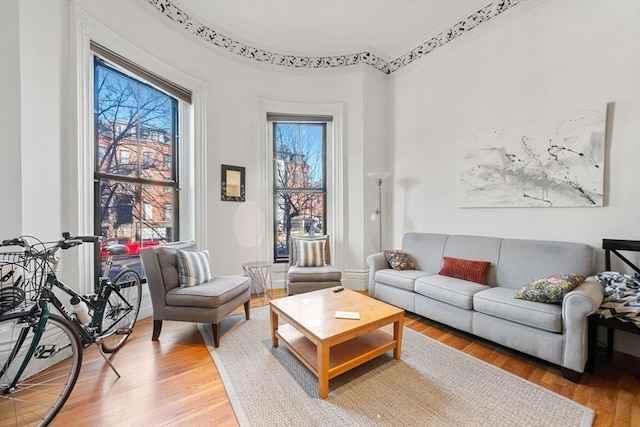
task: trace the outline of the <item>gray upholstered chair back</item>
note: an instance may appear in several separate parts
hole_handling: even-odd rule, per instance
[[[165,318],[165,307],[166,303],[165,298],[167,292],[179,286],[178,281],[178,274],[175,255],[178,250],[187,250],[196,251],[197,247],[194,241],[182,241],[180,242],[173,242],[153,247],[144,248],[140,250],[140,254],[146,276],[153,307],[154,318]]]

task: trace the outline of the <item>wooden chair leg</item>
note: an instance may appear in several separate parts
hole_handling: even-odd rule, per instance
[[[154,318],[153,323],[152,341],[157,341],[161,332],[162,326],[162,320],[155,320]]]
[[[250,320],[250,301],[247,301],[244,305],[245,316],[246,320]]]
[[[219,323],[215,324],[212,324],[212,328],[214,344],[215,348],[218,348],[219,346],[219,342],[220,328]]]

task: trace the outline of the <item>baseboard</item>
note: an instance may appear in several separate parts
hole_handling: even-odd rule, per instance
[[[368,270],[347,270],[343,272],[342,278],[342,282],[343,286],[353,290],[363,291],[368,289]]]

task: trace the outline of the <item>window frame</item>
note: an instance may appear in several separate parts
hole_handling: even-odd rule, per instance
[[[79,235],[92,234],[94,229],[94,194],[93,175],[95,158],[93,141],[93,54],[90,43],[98,43],[129,58],[135,58],[137,64],[191,91],[191,105],[184,102],[179,103],[179,127],[182,131],[180,158],[181,185],[190,190],[177,193],[183,213],[180,217],[179,226],[181,239],[195,240],[201,245],[206,245],[208,221],[208,194],[206,190],[208,181],[207,152],[206,142],[207,138],[207,103],[208,95],[207,82],[189,75],[159,57],[154,56],[123,38],[89,14],[79,4],[73,3],[70,9],[70,29],[72,41],[70,73],[71,82],[70,101],[75,109],[75,114],[71,114],[69,148],[71,155],[63,157],[63,167],[72,172],[64,178],[62,197],[66,200],[69,214],[62,223],[62,229],[74,231]],[[67,254],[61,269],[76,274],[75,289],[84,294],[92,293],[95,276],[95,253],[93,245],[86,244]],[[152,310],[142,302],[141,316],[150,315]]]
[[[180,240],[180,199],[179,195],[180,183],[180,150],[181,146],[180,129],[180,118],[178,105],[182,102],[163,90],[152,85],[131,71],[117,64],[110,63],[100,56],[97,52],[93,52],[94,86],[95,86],[98,67],[102,67],[140,85],[162,93],[170,99],[172,104],[170,112],[173,125],[170,137],[172,142],[170,149],[170,179],[154,179],[145,175],[144,168],[149,164],[153,164],[153,151],[144,151],[146,147],[139,146],[137,157],[137,176],[123,175],[98,170],[99,158],[94,159],[94,235],[103,235],[103,224],[101,212],[103,208],[100,187],[103,181],[119,182],[134,192],[140,191],[140,208],[138,222],[155,222],[153,206],[142,198],[146,188],[158,188],[160,192],[165,193],[165,188],[170,187],[172,194],[171,203],[173,207],[173,214],[171,220],[171,241]],[[94,151],[99,154],[100,142],[98,130],[98,113],[94,105]],[[101,274],[103,261],[101,251],[95,249],[94,276],[96,280]],[[131,164],[131,151],[127,149],[120,149],[117,156],[122,164]],[[138,142],[138,130],[134,128],[128,137]],[[135,255],[127,259],[127,264],[135,263]],[[94,87],[93,104],[96,102],[97,91]],[[145,241],[140,227],[140,242]],[[145,282],[144,271],[140,270],[141,277]],[[162,214],[162,222],[167,222]],[[161,141],[153,141],[162,145]],[[118,264],[115,259],[114,267]]]
[[[264,98],[259,98],[257,108],[258,116],[257,120],[260,124],[256,141],[256,149],[259,159],[257,209],[255,219],[259,226],[256,230],[255,238],[257,243],[255,253],[256,259],[273,259],[273,217],[272,179],[273,158],[271,150],[272,139],[271,130],[267,119],[269,115],[281,113],[318,116],[323,115],[332,118],[332,126],[327,129],[326,175],[328,195],[325,200],[329,224],[325,231],[331,237],[332,263],[340,268],[344,265],[344,251],[345,221],[342,213],[345,204],[344,133],[344,103],[305,103],[287,102]],[[274,263],[273,272],[277,275],[282,274],[286,276],[287,263]]]
[[[277,141],[277,127],[281,124],[286,125],[290,124],[304,126],[319,126],[322,130],[321,146],[322,169],[322,185],[318,187],[300,186],[295,185],[289,186],[278,186],[278,168],[274,167],[272,177],[273,187],[272,191],[273,197],[273,219],[272,224],[274,237],[272,241],[273,259],[275,263],[289,263],[290,255],[289,241],[292,227],[284,234],[288,237],[284,243],[287,250],[287,255],[278,255],[278,236],[280,232],[279,214],[280,209],[279,202],[279,193],[287,193],[292,195],[299,194],[320,194],[322,199],[322,229],[324,235],[330,222],[327,216],[327,136],[328,128],[333,120],[324,116],[298,116],[292,115],[280,117],[276,116],[268,117],[268,122],[272,128],[271,132],[273,160],[274,165],[280,161],[279,148]],[[308,173],[301,171],[294,165],[291,181],[295,183],[300,182],[300,172],[303,176],[302,182],[307,182]],[[306,163],[285,163],[285,170],[287,164],[301,165]]]

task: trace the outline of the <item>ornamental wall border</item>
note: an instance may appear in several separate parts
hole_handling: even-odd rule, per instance
[[[362,52],[350,54],[333,56],[302,56],[285,54],[258,48],[245,44],[201,23],[168,0],[147,0],[156,10],[193,35],[217,47],[246,58],[260,62],[274,65],[297,68],[307,68],[311,69],[332,68],[362,64],[366,64],[386,74],[394,72],[421,58],[501,14],[525,0],[497,0],[491,3],[434,36],[397,58],[389,62],[370,52]]]

